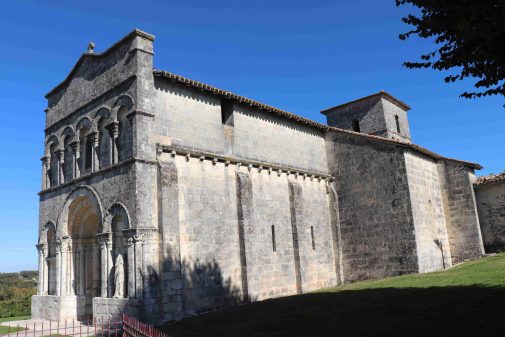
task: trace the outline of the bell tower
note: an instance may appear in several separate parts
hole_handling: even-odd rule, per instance
[[[379,92],[347,103],[345,103],[322,111],[320,112],[327,116],[327,124],[330,126],[383,137],[411,143],[411,139],[407,113],[410,107],[401,101],[384,91]]]

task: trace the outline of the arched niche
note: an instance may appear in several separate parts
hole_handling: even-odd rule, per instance
[[[99,168],[101,169],[110,166],[112,162],[112,139],[109,131],[107,127],[110,123],[109,117],[103,116],[99,118],[97,125],[98,131],[100,135],[99,138],[99,146],[97,151],[97,155],[99,163]]]
[[[75,140],[75,136],[73,128],[68,125],[63,131],[61,135],[60,139],[64,152],[63,156],[64,161],[63,168],[63,176],[65,182],[71,181],[74,177],[74,170],[73,166],[74,162],[73,151],[71,144]]]
[[[112,244],[111,253],[113,265],[110,271],[109,279],[111,280],[110,285],[110,295],[116,297],[128,297],[128,259],[134,257],[128,256],[128,239],[125,233],[130,227],[130,216],[125,206],[120,203],[115,203],[109,209],[104,226],[104,231],[110,232],[112,235]],[[118,259],[121,258],[122,265],[118,267]],[[122,289],[116,289],[119,285]],[[117,269],[121,267],[121,271]]]
[[[122,161],[129,158],[133,157],[133,136],[131,122],[128,116],[133,111],[134,105],[133,101],[130,96],[126,95],[121,95],[116,101],[114,105],[112,117],[114,119],[118,122],[118,128],[119,132],[117,141],[118,161]]]
[[[87,117],[83,117],[76,125],[76,135],[79,141],[79,157],[80,159],[78,163],[81,174],[85,174],[91,172],[93,168],[93,159],[94,152],[93,148],[94,144],[94,140],[93,133],[96,129],[96,127],[91,119]]]

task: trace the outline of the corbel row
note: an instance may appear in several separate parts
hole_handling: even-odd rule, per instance
[[[266,171],[270,175],[275,174],[279,177],[284,174],[288,177],[292,176],[296,179],[300,178],[305,180],[307,179],[321,181],[321,180],[331,182],[335,180],[332,176],[324,173],[270,163],[257,161],[246,159],[228,157],[213,153],[208,152],[191,150],[178,147],[158,144],[157,147],[157,153],[159,157],[163,153],[169,153],[173,159],[177,156],[184,156],[187,162],[191,160],[197,160],[201,162],[210,161],[214,167],[218,163],[222,163],[227,167],[230,165],[235,165],[239,171],[240,167],[244,167],[250,172],[255,169],[259,173]]]

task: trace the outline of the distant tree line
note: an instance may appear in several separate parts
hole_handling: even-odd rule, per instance
[[[22,271],[18,273],[0,273],[0,318],[7,317],[28,316],[31,312],[31,296],[36,293],[37,279],[38,271]]]

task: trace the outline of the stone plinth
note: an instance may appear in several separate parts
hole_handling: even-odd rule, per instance
[[[137,317],[139,315],[140,311],[143,301],[138,299],[120,298],[105,298],[97,297],[93,299],[93,310],[94,318],[98,321],[102,321],[115,322],[121,321],[122,314],[125,313],[131,316]]]

